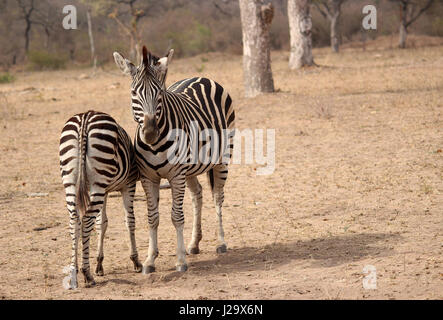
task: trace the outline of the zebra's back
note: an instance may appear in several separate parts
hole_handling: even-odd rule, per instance
[[[232,156],[235,119],[235,114],[231,97],[223,87],[213,80],[206,78],[192,78],[179,81],[169,87],[166,92],[165,103],[166,115],[159,120],[160,134],[159,142],[151,146],[144,143],[140,137],[140,126],[137,132],[135,145],[137,158],[142,176],[153,177],[159,176],[166,178],[172,176],[178,171],[185,171],[186,176],[196,176],[209,171],[218,164],[226,164]],[[180,150],[180,154],[184,155],[185,162],[170,161],[167,155],[171,144],[167,139],[169,132],[175,129],[180,129],[186,133],[186,150]],[[213,130],[213,134],[217,134],[217,145],[211,145],[210,159],[205,159],[204,147],[206,143],[205,139],[199,139],[199,135],[204,133],[207,129]],[[194,151],[192,146],[196,146],[198,155]]]
[[[195,77],[193,78],[183,79],[171,85],[168,89],[171,93],[182,95],[189,101],[188,107],[196,106],[206,114],[210,120],[212,125],[218,124],[221,129],[233,128],[235,124],[235,113],[232,104],[232,99],[225,89],[218,83],[207,78]],[[200,126],[203,127],[210,125],[207,123]]]

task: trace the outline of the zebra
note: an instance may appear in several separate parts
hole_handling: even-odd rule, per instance
[[[158,255],[157,230],[159,223],[159,185],[162,178],[167,178],[171,187],[173,200],[172,205],[171,220],[176,230],[177,240],[177,257],[176,270],[182,272],[187,271],[186,254],[199,254],[199,243],[202,238],[201,222],[202,188],[196,176],[204,173],[208,176],[216,211],[218,226],[218,244],[216,248],[217,253],[227,252],[222,221],[222,206],[224,199],[224,186],[228,173],[228,163],[233,151],[235,115],[230,96],[221,85],[208,78],[196,77],[178,81],[166,89],[165,83],[167,71],[173,54],[172,48],[165,57],[160,58],[150,53],[144,45],[142,51],[142,58],[138,68],[118,52],[114,52],[114,60],[122,72],[132,77],[131,92],[131,106],[134,119],[138,124],[134,144],[137,162],[140,172],[142,185],[147,197],[148,209],[149,242],[148,255],[143,264],[143,273],[147,274],[155,271],[155,260]],[[213,129],[219,134],[220,146],[219,151],[223,156],[206,164],[199,161],[195,163],[185,163],[181,162],[171,163],[168,159],[168,152],[181,151],[188,157],[190,153],[190,146],[197,142],[199,149],[204,145],[192,131],[191,124],[198,126],[198,130]],[[184,218],[182,206],[186,185],[190,191],[193,205],[193,220],[192,237],[186,251],[183,236]],[[174,149],[174,144],[171,140],[171,132],[178,129],[185,132],[186,145],[185,150]]]
[[[130,258],[134,265],[134,271],[141,272],[142,266],[138,259],[135,236],[135,220],[133,208],[134,196],[139,173],[135,160],[133,144],[125,130],[108,114],[90,110],[90,111],[72,116],[65,124],[62,130],[59,149],[61,174],[66,196],[67,209],[70,215],[70,233],[72,241],[71,271],[70,288],[77,288],[77,256],[78,238],[82,235],[82,270],[86,287],[96,285],[90,271],[89,260],[89,243],[90,233],[94,225],[95,217],[99,236],[96,275],[100,276],[104,275],[103,264],[103,243],[108,221],[106,213],[106,202],[108,193],[112,191],[120,191],[122,195],[126,222],[129,233],[131,248]]]

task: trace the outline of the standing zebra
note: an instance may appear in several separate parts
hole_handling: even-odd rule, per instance
[[[70,288],[76,288],[77,280],[77,250],[81,227],[83,249],[82,254],[82,270],[85,280],[86,286],[94,285],[95,282],[90,272],[89,259],[89,243],[90,233],[94,225],[94,220],[97,216],[97,227],[99,234],[97,263],[96,274],[100,276],[104,274],[102,263],[104,258],[103,251],[103,241],[107,227],[106,204],[107,194],[111,191],[118,191],[122,193],[127,228],[129,232],[131,247],[131,259],[137,272],[141,271],[142,266],[138,259],[134,232],[135,228],[135,219],[133,209],[133,201],[139,172],[135,162],[134,150],[131,140],[126,132],[116,122],[110,115],[101,112],[89,111],[71,117],[63,127],[60,140],[60,169],[65,190],[67,207],[70,214],[70,231],[72,240],[71,279]]]
[[[206,78],[192,78],[179,81],[166,89],[165,82],[168,65],[172,57],[173,51],[169,51],[168,55],[160,59],[143,47],[142,61],[138,67],[115,51],[114,60],[123,73],[130,75],[132,79],[131,92],[133,117],[138,124],[135,140],[135,152],[143,187],[147,196],[148,206],[149,242],[148,256],[143,265],[143,274],[155,271],[154,260],[158,256],[157,231],[159,220],[158,204],[159,200],[159,185],[161,178],[167,178],[171,187],[173,200],[171,218],[177,234],[177,256],[176,271],[187,271],[186,254],[183,236],[184,219],[182,206],[186,184],[191,191],[194,215],[191,243],[188,247],[188,254],[199,254],[199,243],[202,237],[201,224],[202,188],[196,176],[206,172],[209,179],[218,221],[218,245],[216,250],[219,254],[227,251],[222,223],[222,205],[224,198],[224,186],[228,171],[228,163],[232,154],[235,116],[230,96],[218,83]],[[197,145],[199,151],[207,142],[199,140],[199,134],[206,129],[211,129],[217,133],[218,145],[210,150],[213,155],[218,154],[210,162],[198,160],[193,162],[170,161],[170,155],[178,152],[188,159],[192,153],[191,146]],[[183,132],[179,145],[170,138],[173,131]]]

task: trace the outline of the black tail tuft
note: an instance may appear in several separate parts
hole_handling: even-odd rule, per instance
[[[214,170],[212,169],[210,169],[207,173],[209,184],[210,182],[211,191],[215,190],[214,189]]]

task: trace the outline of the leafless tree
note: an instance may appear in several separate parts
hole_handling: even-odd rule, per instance
[[[253,97],[261,93],[274,91],[274,85],[271,66],[270,53],[270,45],[269,30],[273,17],[274,9],[271,3],[266,4],[261,0],[239,0],[241,20],[242,24],[243,46],[243,63],[244,75],[245,93],[246,97]]]
[[[434,0],[390,0],[391,2],[395,2],[399,4],[400,12],[400,19],[399,40],[399,44],[398,44],[400,48],[405,48],[406,46],[407,28],[412,24],[427,10],[432,6]]]
[[[339,50],[340,35],[339,30],[339,19],[341,14],[341,10],[342,4],[347,0],[314,0],[314,4],[319,11],[323,16],[329,20],[330,24],[330,39],[331,47],[334,52],[338,52]]]
[[[108,12],[108,17],[114,20],[122,31],[129,37],[130,43],[130,51],[129,55],[132,60],[140,60],[141,43],[142,33],[138,26],[141,19],[147,16],[149,10],[154,11],[163,6],[165,1],[159,0],[140,1],[138,0],[97,0],[95,1],[89,1],[91,6],[93,6],[97,12],[102,13]]]
[[[88,36],[90,41],[91,59],[94,70],[96,69],[97,63],[97,57],[95,51],[95,46],[92,28],[91,10],[89,7],[86,12],[88,27]]]
[[[30,37],[30,33],[32,25],[32,20],[31,18],[35,9],[35,5],[34,0],[17,0],[18,5],[20,8],[22,12],[22,16],[21,16],[25,21],[25,34],[24,32],[25,40],[25,53],[27,54],[29,50]]]
[[[312,21],[310,11],[311,0],[288,0],[288,15],[290,35],[290,52],[289,65],[290,69],[298,69],[304,66],[312,66],[314,63],[312,53]]]

